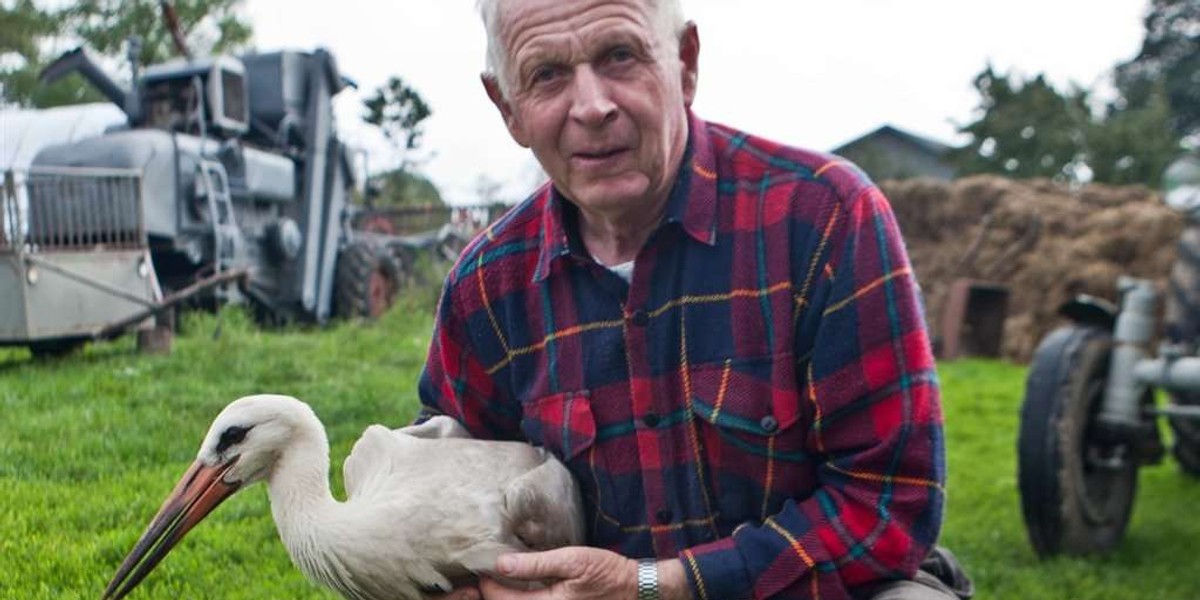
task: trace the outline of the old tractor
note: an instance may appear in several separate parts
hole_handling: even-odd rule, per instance
[[[91,339],[117,334],[135,325],[146,326],[180,302],[209,305],[244,300],[264,322],[323,322],[334,316],[376,316],[392,302],[402,266],[390,249],[395,241],[356,235],[349,225],[348,203],[355,180],[353,156],[335,133],[332,98],[347,85],[329,51],[286,51],[174,61],[141,69],[132,59],[133,83],[128,89],[118,84],[81,48],[63,55],[42,73],[47,82],[78,72],[124,113],[128,123],[91,139],[46,148],[35,156],[28,171],[6,176],[0,214],[0,345],[27,345],[37,354],[61,353]]]
[[[1187,217],[1165,295],[1165,311],[1160,311],[1159,292],[1151,281],[1123,277],[1118,283],[1119,307],[1097,297],[1079,296],[1059,309],[1070,323],[1050,333],[1035,351],[1027,381],[1018,441],[1018,481],[1025,524],[1035,552],[1042,557],[1063,553],[1077,555],[1109,551],[1123,539],[1135,497],[1139,466],[1161,462],[1167,451],[1159,436],[1158,418],[1165,417],[1173,433],[1172,453],[1184,474],[1200,478],[1200,155],[1193,153],[1174,162],[1166,171],[1164,200]],[[1162,390],[1169,399],[1164,405],[1156,402],[1156,390]],[[1162,339],[1156,350],[1150,347],[1155,339]]]

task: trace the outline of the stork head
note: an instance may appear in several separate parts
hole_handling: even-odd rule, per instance
[[[291,397],[278,395],[255,395],[241,398],[227,405],[214,420],[199,449],[195,462],[210,468],[222,470],[221,480],[224,484],[240,488],[265,479],[279,457],[300,431],[309,431],[307,425],[317,420],[309,405]]]
[[[105,600],[118,600],[134,589],[188,531],[227,498],[245,486],[267,478],[280,456],[297,435],[315,430],[321,436],[325,434],[308,405],[291,397],[274,395],[255,395],[241,398],[226,406],[213,422],[201,445],[196,459],[180,480],[110,582],[104,596]]]

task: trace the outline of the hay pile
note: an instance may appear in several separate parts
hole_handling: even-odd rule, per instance
[[[960,276],[1008,285],[1010,293],[1002,354],[1008,359],[1027,362],[1040,339],[1061,322],[1055,313],[1057,306],[1077,293],[1088,293],[1115,301],[1117,276],[1125,274],[1157,280],[1162,291],[1185,220],[1164,205],[1153,191],[1141,186],[1117,187],[1090,185],[1077,190],[1045,180],[1016,181],[994,176],[976,176],[949,182],[924,179],[882,182],[881,187],[894,207],[924,293],[932,334],[939,337],[941,311],[951,283]]]

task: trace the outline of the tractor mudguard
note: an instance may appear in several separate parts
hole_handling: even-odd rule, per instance
[[[1117,306],[1105,299],[1087,294],[1079,294],[1058,307],[1057,313],[1079,325],[1086,326],[1094,326],[1106,331],[1113,331],[1119,311]]]

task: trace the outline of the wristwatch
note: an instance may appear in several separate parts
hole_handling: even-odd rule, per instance
[[[660,594],[658,578],[658,568],[656,559],[640,559],[637,564],[637,600],[660,600]]]

